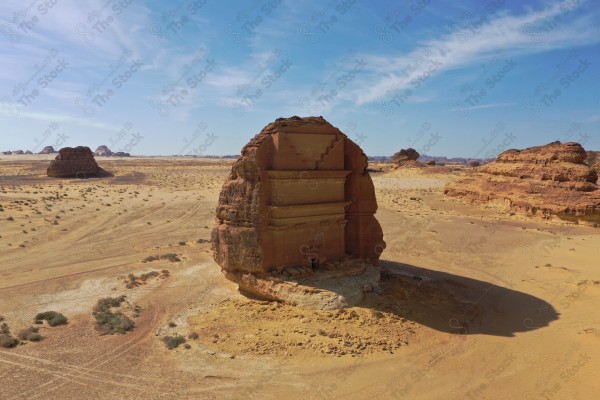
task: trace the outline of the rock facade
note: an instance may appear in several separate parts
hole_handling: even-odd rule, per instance
[[[272,299],[277,297],[252,288],[270,285],[250,283],[257,280],[286,279],[284,272],[292,267],[318,272],[322,267],[336,265],[339,274],[343,275],[337,262],[349,259],[360,260],[374,268],[385,246],[382,229],[375,216],[377,205],[373,183],[367,171],[369,161],[361,149],[344,134],[321,117],[293,118],[281,118],[268,125],[245,146],[221,192],[216,213],[216,226],[211,234],[214,257],[228,278],[238,283],[241,290]]]
[[[556,217],[566,220],[594,225],[600,224],[600,190],[596,183],[598,178],[598,174],[585,163],[587,155],[582,146],[573,142],[564,143],[554,142],[547,145],[533,147],[522,150],[511,149],[501,153],[495,161],[477,168],[474,173],[467,177],[448,184],[445,189],[446,195],[463,198],[470,201],[500,203],[507,206],[511,209],[548,219]]]
[[[71,178],[69,177],[85,178],[92,176],[97,176],[101,170],[95,160],[92,152],[89,147],[78,146],[74,148],[68,147],[61,149],[55,159],[51,163],[47,170],[47,175],[50,177]]]

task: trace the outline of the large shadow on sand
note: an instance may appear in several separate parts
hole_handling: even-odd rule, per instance
[[[381,261],[382,275],[380,284],[382,294],[368,294],[361,305],[376,310],[392,312],[401,317],[443,332],[460,335],[489,335],[511,337],[518,333],[535,331],[547,326],[553,321],[558,320],[559,315],[552,305],[543,300],[528,294],[511,289],[511,282],[501,278],[492,278],[497,284],[427,269],[412,265],[386,261]]]

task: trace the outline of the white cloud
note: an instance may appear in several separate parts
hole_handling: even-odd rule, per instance
[[[12,118],[23,118],[40,121],[51,123],[52,122],[65,122],[72,123],[84,127],[114,131],[118,131],[120,127],[96,121],[92,119],[82,118],[60,113],[46,112],[26,111],[23,107],[19,107],[17,113],[13,114]],[[0,107],[6,104],[0,103]]]
[[[543,32],[537,43],[533,42],[532,36],[523,31],[524,27],[539,22],[540,13],[531,12],[520,16],[500,15],[472,31],[465,27],[453,26],[452,32],[435,39],[426,41],[408,53],[390,57],[371,55],[364,57],[367,62],[367,72],[357,79],[358,88],[352,95],[358,105],[374,102],[390,94],[413,86],[411,82],[422,77],[436,75],[449,70],[476,64],[500,51],[506,51],[505,56],[514,56],[558,49],[577,44],[592,43],[599,40],[598,29],[590,18],[584,16],[572,23],[563,22],[551,30]],[[552,18],[564,12],[559,5],[552,5],[541,14],[548,18]]]

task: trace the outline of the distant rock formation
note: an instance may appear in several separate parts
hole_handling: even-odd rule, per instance
[[[409,164],[409,162],[415,162],[419,159],[420,155],[416,150],[412,148],[402,149],[396,153],[392,157],[392,163],[393,163],[399,166],[403,166]],[[415,163],[410,163],[411,165]]]
[[[112,153],[112,156],[117,157],[129,157],[131,156],[130,153],[120,152],[119,152]]]
[[[29,155],[33,154],[30,150],[26,150],[28,151],[25,151],[25,154]]]
[[[12,151],[4,151],[0,154],[5,155],[12,155]]]
[[[16,155],[22,155],[26,153],[22,150],[17,150],[12,153]]]
[[[52,154],[57,153],[53,147],[54,146],[47,146],[38,153],[39,154]]]
[[[444,190],[447,195],[458,197],[471,201],[499,203],[532,216],[539,216],[545,219],[556,217],[565,220],[593,225],[600,224],[600,191],[597,185],[598,174],[585,163],[587,155],[582,146],[573,142],[564,143],[554,142],[547,145],[533,147],[522,150],[511,149],[500,154],[496,161],[477,168],[474,173],[465,178],[449,183]]]
[[[376,287],[379,277],[378,259],[385,247],[381,226],[374,215],[377,209],[374,186],[367,171],[368,161],[361,149],[344,134],[321,117],[293,118],[279,119],[268,125],[245,146],[221,192],[216,213],[216,225],[212,234],[212,246],[215,259],[227,277],[238,284],[242,292],[265,299],[281,301],[307,308],[334,309],[356,304],[363,297],[363,292]]]
[[[95,160],[92,152],[89,147],[78,146],[74,148],[68,147],[61,149],[55,159],[51,163],[47,170],[47,175],[50,177],[71,178],[69,177],[85,178],[92,176],[97,176],[101,171],[101,170]]]
[[[104,157],[113,155],[113,153],[106,145],[102,145],[98,147],[95,152],[95,155],[98,156]]]

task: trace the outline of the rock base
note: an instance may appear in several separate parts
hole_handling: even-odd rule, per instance
[[[363,298],[365,293],[377,290],[380,277],[380,271],[378,267],[360,260],[348,260],[339,262],[330,262],[315,270],[304,267],[295,267],[287,268],[276,274],[253,274],[241,272],[224,272],[227,278],[238,284],[240,292],[250,297],[266,300],[276,301],[306,309],[315,310],[334,310],[356,306]]]

